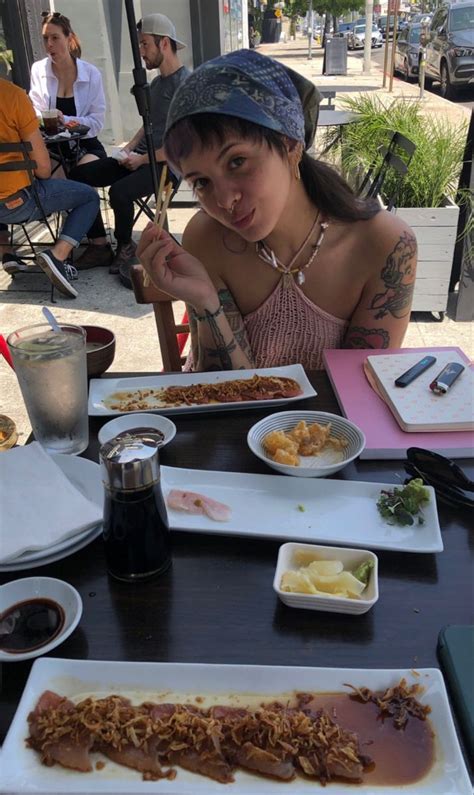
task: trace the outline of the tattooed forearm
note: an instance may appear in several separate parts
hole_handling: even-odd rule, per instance
[[[206,322],[212,338],[213,343],[212,347],[205,347],[206,355],[211,359],[218,360],[219,368],[225,370],[233,369],[231,355],[237,348],[237,344],[234,338],[228,343],[226,343],[223,335],[217,324],[216,319],[212,314],[206,312],[207,318]]]
[[[348,330],[344,339],[343,348],[350,349],[385,349],[390,347],[390,336],[387,330],[382,328],[376,329],[367,329],[367,328],[351,326]]]
[[[375,310],[375,319],[380,319],[385,317],[389,314],[396,318],[401,318],[409,314],[412,300],[415,279],[417,246],[414,235],[405,231],[401,236],[395,247],[388,257],[386,263],[381,272],[381,279],[384,284],[385,290],[375,295],[368,309]]]
[[[248,359],[253,365],[253,356],[242,316],[236,304],[233,296],[229,289],[218,289],[218,295],[231,329],[238,344]]]
[[[222,307],[216,315],[206,312],[206,317],[199,322],[192,307],[188,307],[188,313],[190,326],[192,363],[193,370],[205,370],[240,369],[253,366],[254,362],[247,336],[243,319],[230,291],[225,288],[218,290],[219,299]],[[222,309],[229,325],[232,336],[229,342],[225,342],[229,337],[229,330],[222,331],[217,322],[217,317],[222,314]],[[241,364],[244,359],[246,364]]]

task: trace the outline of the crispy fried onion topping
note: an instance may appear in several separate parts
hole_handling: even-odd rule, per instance
[[[406,680],[402,679],[399,684],[384,691],[377,693],[365,687],[357,688],[350,684],[344,684],[354,691],[353,698],[357,698],[365,702],[371,702],[377,705],[381,714],[391,716],[395,727],[402,730],[407,723],[410,715],[424,721],[432,709],[427,705],[422,705],[415,697],[423,692],[422,686],[416,683],[408,687]]]
[[[161,389],[142,389],[127,393],[120,393],[112,396],[113,402],[112,408],[126,411],[146,408],[155,402],[171,406],[198,405],[211,403],[236,402],[294,397],[302,393],[300,385],[293,379],[285,377],[263,376],[255,375],[249,379],[236,379],[211,384],[201,383],[179,386],[171,386]]]
[[[194,764],[193,769],[222,781],[232,781],[232,770],[239,766],[287,780],[293,778],[297,769],[325,783],[335,776],[360,780],[364,769],[371,761],[360,754],[357,735],[342,728],[323,710],[308,714],[298,707],[290,708],[277,702],[254,710],[213,707],[206,711],[190,705],[145,703],[137,707],[117,695],[99,699],[88,698],[75,705],[65,699],[45,708],[40,705],[29,716],[30,735],[27,741],[29,746],[40,752],[45,763],[52,764],[56,761],[69,766],[57,752],[58,743],[72,748],[86,743],[88,750],[101,750],[117,761],[121,761],[117,754],[130,755],[130,751],[138,749],[145,754],[152,754],[159,763],[175,763],[189,768],[189,760],[198,757],[201,766]],[[150,778],[149,767],[141,766],[146,778]]]

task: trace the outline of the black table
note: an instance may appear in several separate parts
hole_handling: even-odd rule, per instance
[[[438,667],[436,647],[439,630],[447,624],[472,624],[472,533],[468,514],[438,506],[445,548],[441,554],[414,554],[378,551],[380,599],[371,611],[359,617],[292,609],[281,604],[271,588],[280,541],[173,532],[173,567],[161,577],[139,585],[122,584],[107,576],[101,537],[69,558],[34,570],[34,574],[63,578],[79,589],[85,608],[78,629],[49,656],[104,660],[274,664],[301,666],[389,668]],[[270,470],[247,449],[246,432],[255,422],[276,409],[270,408],[173,417],[178,429],[176,439],[161,452],[161,463],[172,466],[269,474]],[[0,713],[0,738],[7,732],[31,666],[31,661],[3,665],[2,706]],[[334,477],[349,479],[399,483],[405,477],[400,461],[356,461]],[[321,372],[308,374],[319,396],[297,403],[298,407],[340,413],[326,374]],[[107,418],[91,418],[91,442],[85,456],[98,461],[97,431]],[[1,583],[29,574],[25,571],[0,576]],[[472,463],[461,462],[472,476]]]
[[[59,139],[55,136],[49,136],[43,133],[42,136],[51,158],[56,164],[52,170],[52,176],[62,166],[65,176],[71,168],[77,165],[81,151],[80,141],[85,138],[87,133],[71,132],[69,136]],[[64,154],[63,145],[71,143],[74,145],[70,148],[73,156],[72,161],[65,158]]]

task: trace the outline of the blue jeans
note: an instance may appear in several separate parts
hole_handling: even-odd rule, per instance
[[[87,185],[70,180],[56,179],[36,179],[35,184],[41,204],[46,215],[63,210],[69,212],[58,238],[71,244],[74,248],[78,246],[96,217],[99,207],[99,198],[97,192]],[[32,187],[27,187],[21,191],[20,197],[24,200],[22,205],[10,210],[0,201],[0,223],[11,224],[40,220],[42,216],[35,200]]]

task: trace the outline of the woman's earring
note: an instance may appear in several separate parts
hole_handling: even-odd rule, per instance
[[[299,145],[294,149],[295,155],[295,159],[293,167],[293,172],[296,180],[300,181],[301,177],[300,168],[300,163],[302,158],[303,150],[301,145]]]

